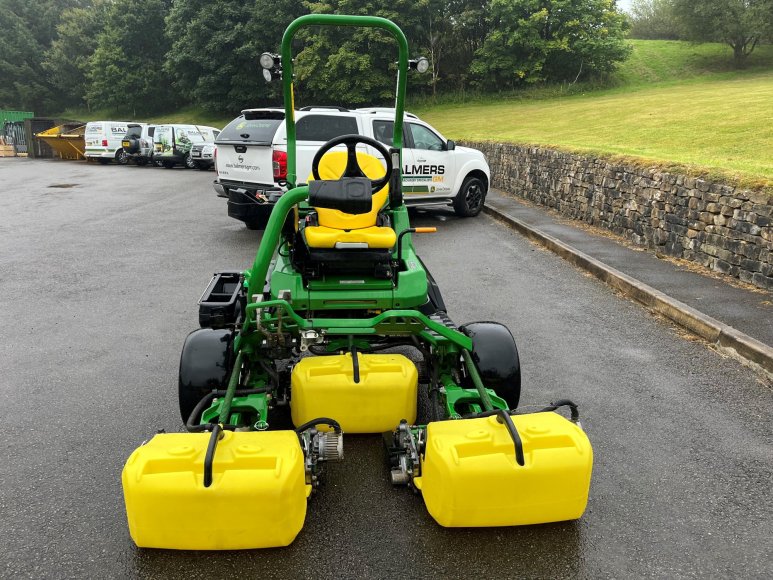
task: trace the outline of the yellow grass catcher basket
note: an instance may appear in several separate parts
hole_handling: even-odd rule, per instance
[[[404,419],[411,423],[416,420],[418,376],[416,365],[406,357],[398,354],[357,354],[359,377],[355,377],[354,364],[351,353],[346,354],[303,358],[294,368],[291,377],[291,412],[293,423],[297,426],[317,417],[329,417],[335,419],[346,433],[381,433],[391,430]]]
[[[415,478],[415,484],[421,491],[428,511],[439,524],[449,527],[512,526],[577,519],[584,513],[588,498],[593,458],[591,445],[584,431],[576,425],[553,411],[512,416],[522,441],[524,456],[523,467],[516,462],[513,442],[504,424],[499,423],[496,416],[462,420],[433,422],[428,425],[425,455],[422,462],[421,477]]]
[[[306,486],[303,453],[296,433],[292,431],[260,432],[226,432],[217,446],[217,454],[213,464],[211,486],[204,486],[204,461],[210,433],[181,433],[159,434],[133,452],[127,461],[122,474],[123,487],[130,534],[138,547],[208,550],[243,549],[288,546],[303,527],[310,486]]]

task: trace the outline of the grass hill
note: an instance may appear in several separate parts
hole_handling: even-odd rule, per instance
[[[633,55],[611,79],[609,88],[593,91],[588,85],[576,87],[546,87],[465,102],[413,107],[413,111],[434,125],[449,138],[535,144],[623,159],[628,162],[711,175],[756,188],[773,188],[773,46],[763,46],[751,56],[747,69],[733,70],[729,48],[716,44],[696,45],[675,41],[633,41]]]

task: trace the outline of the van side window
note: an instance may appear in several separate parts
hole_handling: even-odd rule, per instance
[[[297,140],[312,141],[320,141],[325,142],[342,135],[353,134],[359,134],[356,118],[344,116],[316,115],[307,115],[298,120],[296,130],[296,136]]]
[[[155,126],[148,128],[148,135],[149,137],[153,137],[155,132]]]
[[[437,151],[445,151],[445,145],[442,139],[429,129],[419,124],[409,123],[409,127],[414,141],[414,149],[419,149]]]

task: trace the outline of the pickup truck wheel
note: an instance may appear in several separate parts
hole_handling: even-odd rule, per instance
[[[129,158],[126,152],[122,147],[121,149],[120,149],[116,152],[116,156],[115,157],[117,162],[121,165],[127,165],[129,161]]]
[[[454,198],[453,205],[456,214],[462,217],[472,217],[478,215],[484,206],[487,189],[485,183],[479,177],[468,177],[463,183],[457,196]]]
[[[184,159],[184,166],[189,169],[193,169],[197,167],[195,162],[192,158],[189,152]]]

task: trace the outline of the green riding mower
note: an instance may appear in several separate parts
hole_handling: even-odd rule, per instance
[[[434,228],[412,228],[401,192],[402,123],[409,61],[407,42],[401,30],[387,19],[357,16],[309,15],[295,20],[284,33],[281,55],[266,59],[267,78],[282,76],[287,130],[288,191],[276,202],[251,269],[215,274],[199,302],[199,327],[186,338],[180,362],[179,405],[187,433],[160,433],[134,451],[123,470],[123,487],[131,537],[138,546],[177,549],[244,549],[290,545],[304,524],[307,502],[322,477],[325,462],[343,459],[343,434],[384,433],[392,483],[420,491],[430,515],[442,526],[513,526],[580,518],[587,504],[593,451],[578,421],[576,405],[561,400],[535,413],[518,411],[521,386],[520,362],[515,342],[508,328],[495,322],[476,322],[458,326],[449,318],[439,288],[413,247],[412,236]],[[392,148],[358,134],[331,139],[317,152],[307,184],[297,183],[291,42],[298,28],[321,25],[378,27],[390,33],[400,45]],[[357,150],[366,144],[384,159]],[[554,411],[563,405],[570,410],[570,419]],[[420,398],[424,417],[416,424]]]

